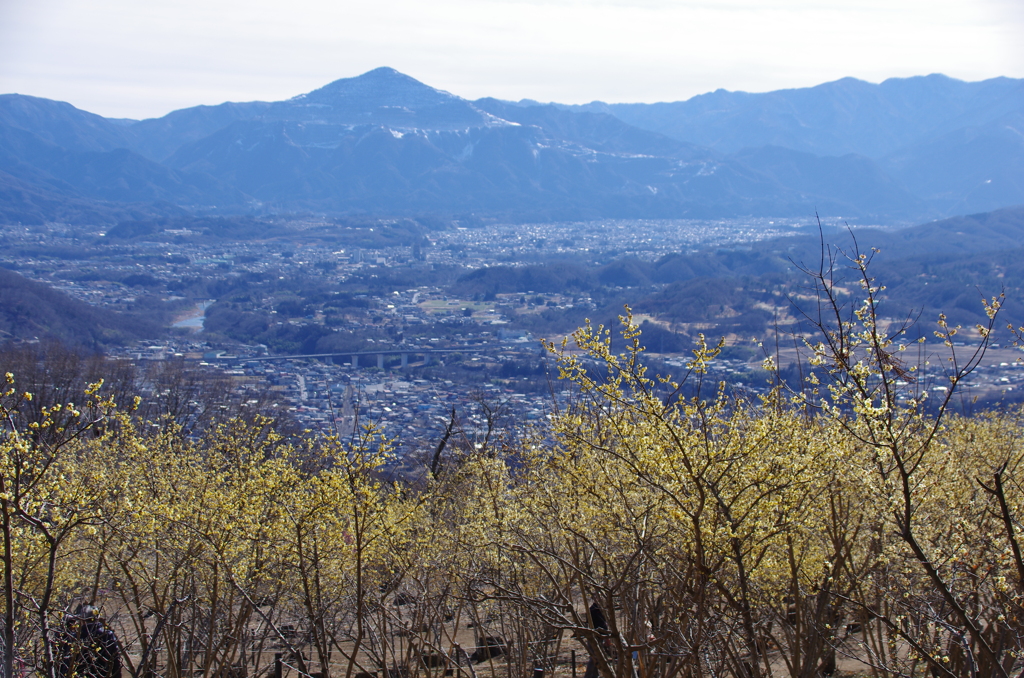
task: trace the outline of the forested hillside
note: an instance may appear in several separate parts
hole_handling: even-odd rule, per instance
[[[102,350],[105,346],[122,344],[141,339],[159,337],[164,331],[158,322],[145,318],[103,310],[67,296],[46,285],[26,279],[15,272],[0,268],[0,336],[5,340],[57,339],[69,345],[94,350]]]

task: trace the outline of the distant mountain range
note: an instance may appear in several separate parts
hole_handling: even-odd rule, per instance
[[[829,215],[880,222],[918,221],[1024,203],[1024,80],[1001,78],[971,84],[937,75],[891,80],[875,85],[849,78],[811,88],[756,94],[719,91],[676,103],[563,105],[464,99],[430,87],[392,69],[380,68],[282,102],[229,103],[178,110],[158,119],[131,121],[106,119],[61,102],[14,94],[0,95],[0,221],[30,223],[57,221],[104,223],[178,213],[254,213],[486,214],[504,218],[577,219],[605,217],[692,218]]]

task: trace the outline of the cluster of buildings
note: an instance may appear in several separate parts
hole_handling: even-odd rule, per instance
[[[470,270],[484,266],[528,263],[552,256],[577,257],[582,261],[629,256],[651,261],[670,253],[691,251],[698,247],[736,245],[796,233],[800,224],[764,219],[712,221],[674,220],[610,220],[548,224],[501,224],[469,227],[459,226],[427,232],[425,244],[384,246],[374,249],[338,245],[337,239],[321,237],[330,230],[329,222],[297,222],[269,237],[228,241],[212,237],[201,237],[192,230],[172,227],[144,238],[122,239],[109,236],[105,231],[57,224],[42,226],[0,225],[0,240],[8,254],[0,253],[0,263],[94,305],[119,309],[151,296],[175,302],[176,292],[198,278],[275,273],[285,276],[297,270],[314,270],[328,283],[342,283],[354,274],[376,267],[399,267],[424,264],[455,265]]]
[[[261,346],[240,346],[231,355],[198,342],[180,341],[136,346],[120,353],[146,368],[175,359],[228,385],[229,399],[235,408],[259,405],[264,413],[281,416],[300,429],[323,435],[336,435],[345,440],[357,440],[370,425],[395,442],[396,470],[408,476],[420,472],[425,455],[438,444],[455,411],[455,435],[451,445],[463,448],[502,444],[532,423],[544,423],[560,396],[549,391],[518,392],[507,384],[491,381],[469,384],[446,378],[443,372],[424,373],[416,365],[383,369],[376,366],[356,367],[342,355],[301,358],[268,357]],[[478,359],[496,362],[517,357],[538,359],[536,350],[509,345],[466,347],[467,355],[476,350]],[[159,397],[159,393],[146,393],[148,397]]]
[[[491,444],[512,432],[506,422],[544,422],[558,397],[549,386],[550,376],[533,369],[530,378],[510,378],[509,364],[535,366],[545,359],[536,337],[507,327],[508,309],[594,308],[590,298],[556,294],[499,295],[489,300],[452,298],[441,286],[421,285],[365,295],[366,318],[334,317],[317,308],[304,317],[278,316],[278,324],[315,324],[355,332],[377,329],[377,345],[369,338],[358,351],[286,356],[272,355],[266,346],[209,345],[202,334],[204,311],[213,300],[193,297],[188,291],[196,281],[249,277],[260,280],[316,275],[326,286],[341,285],[353,277],[422,265],[458,266],[470,270],[483,266],[528,263],[555,255],[588,260],[632,256],[652,261],[664,255],[712,245],[733,246],[797,232],[800,224],[766,219],[709,222],[610,220],[580,223],[460,226],[426,232],[427,246],[394,245],[375,249],[339,246],[337,241],[320,236],[330,225],[314,221],[279,230],[271,237],[229,241],[172,228],[150,239],[109,239],[103,233],[59,225],[43,227],[0,226],[0,263],[92,305],[114,309],[167,304],[177,309],[174,338],[113,351],[143,363],[179,359],[228,383],[238,404],[257,403],[270,394],[271,404],[307,430],[350,435],[368,423],[382,426],[387,435],[396,437],[400,457],[413,458],[440,438],[455,407],[462,445]],[[973,374],[970,387],[989,396],[1013,393],[1024,379],[1017,349],[1003,348]],[[760,355],[752,361],[720,359],[713,362],[709,376],[757,391],[767,386],[766,374],[755,374]],[[687,356],[661,356],[667,369],[685,370]],[[406,331],[381,341],[383,326]]]
[[[762,240],[798,234],[803,225],[797,221],[760,218],[715,220],[608,220],[531,224],[502,224],[473,228],[458,226],[449,230],[433,232],[429,236],[433,246],[427,253],[428,261],[459,263],[472,260],[473,266],[503,264],[553,256],[580,257],[585,259],[631,257],[652,261],[669,254],[692,252],[705,247],[748,245]]]

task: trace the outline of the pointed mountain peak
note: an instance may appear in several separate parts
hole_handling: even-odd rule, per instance
[[[323,87],[291,100],[297,103],[337,105],[343,103],[350,106],[358,102],[376,107],[407,107],[412,109],[440,105],[460,99],[447,92],[435,89],[409,76],[389,67],[380,67],[355,77],[336,80]]]
[[[352,78],[339,79],[319,89],[275,105],[274,113],[278,118],[348,124],[375,124],[401,129],[460,129],[490,125],[492,121],[467,101],[444,91],[433,88],[392,68],[382,67]]]
[[[415,85],[427,86],[422,83],[407,75],[391,67],[382,66],[366,72],[350,80],[373,80],[384,81],[389,80],[417,84]]]

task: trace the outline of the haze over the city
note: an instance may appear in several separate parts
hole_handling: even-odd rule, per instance
[[[431,85],[471,99],[485,96],[570,103],[675,101],[720,88],[759,92],[812,85],[849,76],[871,81],[939,72],[964,80],[1024,76],[1024,6],[1015,0],[913,0],[848,2],[795,0],[708,2],[657,0],[464,0],[360,2],[299,1],[294,3],[184,0],[158,2],[45,0],[0,2],[0,90],[56,99],[108,117],[147,118],[197,104],[289,98],[341,77],[352,77],[384,63]]]

